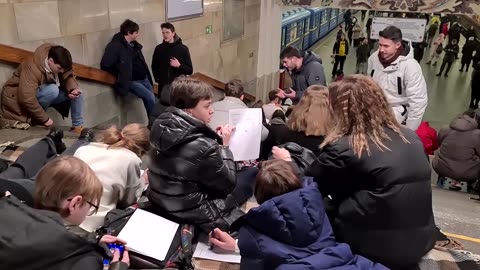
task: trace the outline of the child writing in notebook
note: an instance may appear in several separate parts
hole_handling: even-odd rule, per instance
[[[387,269],[383,265],[375,263],[363,257],[353,254],[348,245],[344,243],[336,243],[332,229],[322,204],[322,197],[316,185],[311,178],[300,179],[289,161],[277,159],[266,161],[260,164],[259,172],[256,178],[255,197],[260,206],[251,210],[232,225],[233,230],[238,230],[238,242],[227,233],[217,229],[212,232],[210,240],[211,244],[222,249],[232,251],[239,250],[241,257],[241,269],[257,270],[283,268],[294,269],[330,269],[334,268],[363,269]],[[274,147],[274,153],[278,148]]]

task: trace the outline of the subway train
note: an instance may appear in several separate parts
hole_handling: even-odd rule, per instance
[[[300,51],[305,51],[324,37],[344,21],[344,16],[345,10],[326,8],[318,8],[314,7],[310,8],[303,8],[299,7],[299,8],[284,12],[282,16],[281,50],[282,49],[288,46],[292,46],[296,48]]]

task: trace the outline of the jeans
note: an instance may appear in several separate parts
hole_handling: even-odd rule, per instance
[[[332,72],[332,76],[335,76],[337,72],[338,65],[340,64],[340,65],[339,69],[343,71],[344,65],[345,59],[346,61],[346,56],[340,56],[336,55],[335,58],[335,60]]]
[[[56,84],[42,84],[38,89],[37,96],[37,100],[44,110],[54,105],[62,103],[66,101],[71,101],[71,112],[72,126],[82,126],[84,122],[83,115],[84,100],[82,95],[75,99],[70,99],[65,91],[60,90]]]
[[[154,109],[156,100],[153,92],[153,88],[148,79],[147,77],[143,80],[131,81],[129,87],[130,90],[133,94],[142,99],[148,116],[150,116]]]
[[[443,72],[445,68],[446,65],[446,67],[445,75],[448,75],[448,73],[452,65],[452,62],[443,61],[441,66],[439,74],[441,75]]]

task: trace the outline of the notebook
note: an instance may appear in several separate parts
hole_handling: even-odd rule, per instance
[[[138,253],[155,259],[160,261],[164,261],[168,251],[174,238],[179,225],[164,218],[141,209],[137,209],[130,218],[125,226],[118,235],[119,238],[127,242],[127,248]]]

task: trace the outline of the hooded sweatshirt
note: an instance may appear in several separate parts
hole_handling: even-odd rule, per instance
[[[310,51],[304,53],[302,66],[297,70],[293,70],[293,88],[296,92],[294,103],[298,102],[304,94],[304,92],[309,86],[314,85],[322,85],[326,86],[326,79],[322,63],[322,59],[316,54]]]
[[[455,180],[465,180],[465,181],[478,179],[480,175],[480,129],[478,129],[478,124],[476,120],[466,115],[462,115],[451,121],[450,126],[440,130],[438,137],[440,145],[439,152],[435,157],[432,164],[433,168],[439,175],[451,178]]]
[[[164,85],[170,84],[173,80],[181,75],[191,75],[193,72],[193,67],[188,47],[184,45],[181,38],[177,35],[175,35],[173,43],[169,43],[164,41],[160,44],[156,46],[152,59],[152,64],[151,66],[154,79],[159,85],[159,89],[162,89]],[[170,66],[170,59],[175,58],[180,62],[180,66],[178,68]]]
[[[259,207],[252,209],[244,216],[232,225],[233,229],[239,228],[238,244],[242,258],[240,269],[257,270],[276,269],[280,270],[287,269],[291,270],[309,269],[313,270],[330,269],[388,269],[382,265],[371,261],[364,257],[353,254],[348,244],[336,242],[330,223],[322,203],[323,199],[316,184],[307,179],[305,181],[305,187],[273,198],[263,203]]]
[[[400,123],[404,121],[405,115],[402,115],[403,107],[407,108],[408,114],[406,121],[406,127],[412,130],[416,130],[421,122],[428,102],[427,91],[427,86],[420,66],[413,56],[413,49],[410,44],[406,42],[402,42],[403,52],[398,58],[387,66],[385,66],[380,62],[378,50],[369,57],[368,64],[368,72],[383,90],[388,102],[394,109],[395,116]]]

